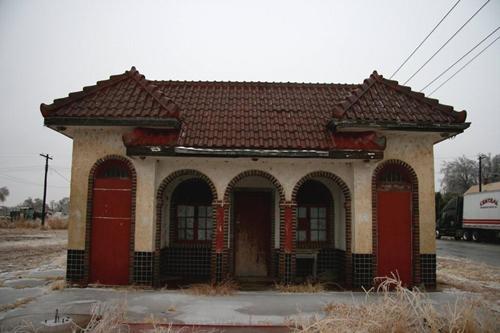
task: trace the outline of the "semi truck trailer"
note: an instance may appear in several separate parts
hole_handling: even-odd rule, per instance
[[[456,239],[471,240],[475,241],[500,239],[500,209],[499,205],[500,197],[500,190],[494,190],[472,193],[468,193],[450,200],[442,210],[436,222],[436,238],[440,238],[443,236],[450,236]]]

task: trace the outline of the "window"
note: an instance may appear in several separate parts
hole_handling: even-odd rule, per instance
[[[108,160],[101,165],[96,173],[96,178],[114,178],[129,179],[129,171],[127,166],[124,162],[117,160]]]
[[[212,239],[212,208],[209,206],[201,206],[179,205],[177,207],[177,239],[183,241],[208,241]]]
[[[212,237],[213,229],[212,206],[212,194],[210,189],[206,183],[200,179],[189,179],[182,182],[177,186],[172,195],[171,220],[171,242],[189,242],[210,243]]]
[[[302,242],[323,242],[327,241],[327,207],[315,206],[299,206],[297,212],[298,220],[297,237],[297,241]]]
[[[297,225],[296,240],[299,247],[309,247],[308,243],[324,243],[330,241],[333,236],[329,226],[334,221],[330,221],[333,210],[333,202],[330,191],[325,185],[318,181],[314,180],[309,180],[302,185],[297,194]]]

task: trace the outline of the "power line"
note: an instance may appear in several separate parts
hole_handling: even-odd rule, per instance
[[[497,28],[484,38],[477,44],[461,57],[450,66],[431,81],[420,90],[421,93],[424,90],[450,70],[453,67],[462,60],[479,46],[492,35],[497,31],[500,29],[500,26]]]
[[[404,61],[390,77],[391,80],[408,61],[417,51],[431,35],[439,26],[451,12],[458,4],[461,0],[458,0],[451,8],[441,19],[437,24],[430,32],[420,43],[413,51]]]
[[[69,180],[63,175],[57,171],[54,167],[50,167],[50,169],[56,173],[58,175],[69,183],[70,183],[70,180]]]
[[[490,1],[491,0],[487,0],[463,25],[438,49],[421,67],[406,80],[403,84],[404,85],[405,85],[417,74],[442,50],[466,25],[487,5]]]
[[[445,84],[449,81],[454,77],[466,67],[480,55],[485,51],[499,39],[500,39],[500,36],[499,36],[484,48],[477,54],[465,64],[457,71],[450,77],[442,83],[427,96],[430,96],[439,89]]]
[[[12,182],[21,184],[30,185],[41,187],[44,185],[42,184],[26,180],[16,177],[4,174],[0,174],[0,178],[4,178],[4,179]],[[67,189],[68,187],[69,186],[50,185],[49,186],[49,187],[56,188],[62,188]]]

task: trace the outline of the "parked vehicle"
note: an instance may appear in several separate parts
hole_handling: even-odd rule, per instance
[[[460,239],[478,241],[489,239],[500,239],[500,208],[498,204],[500,200],[500,190],[467,193],[462,196],[453,199],[443,208],[439,217],[436,223],[436,238],[443,236],[451,236]]]

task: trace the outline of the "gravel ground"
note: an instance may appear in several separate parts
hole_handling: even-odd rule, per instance
[[[23,270],[30,270],[51,263],[58,258],[60,262],[65,255],[67,243],[67,230],[48,230],[44,231],[37,229],[6,229],[2,228],[0,231],[0,273],[5,273]]]

